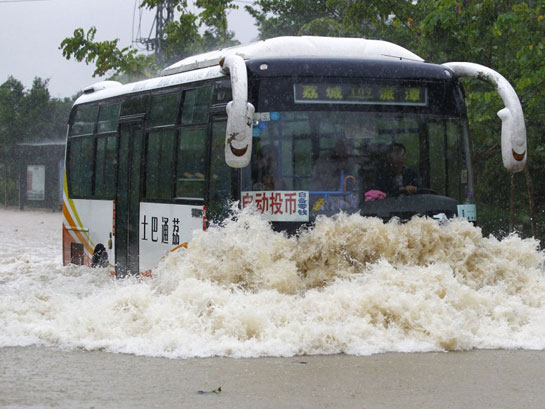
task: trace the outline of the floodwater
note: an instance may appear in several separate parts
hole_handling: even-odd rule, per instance
[[[261,218],[246,212],[225,226],[196,234],[188,249],[181,249],[165,258],[148,280],[113,281],[105,270],[61,265],[60,213],[0,211],[0,407],[9,407],[293,407],[539,407],[545,396],[539,381],[545,377],[545,303],[544,256],[535,240],[510,236],[501,240],[482,236],[480,230],[461,220],[441,226],[431,220],[417,219],[405,224],[343,215],[334,220],[324,219],[297,239],[273,232]]]
[[[37,347],[0,348],[0,408],[104,408],[108,409],[161,408],[356,408],[361,409],[426,408],[449,409],[470,408],[489,409],[544,408],[545,353],[533,351],[486,350],[442,353],[391,353],[368,356],[333,355],[301,356],[286,358],[201,358],[179,359],[156,358],[82,350],[62,351]]]

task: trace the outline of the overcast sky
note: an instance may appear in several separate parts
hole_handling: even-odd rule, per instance
[[[95,66],[64,59],[58,47],[63,39],[73,34],[74,29],[80,27],[87,31],[92,25],[97,27],[96,40],[105,40],[120,39],[119,45],[123,47],[130,45],[133,34],[133,16],[135,16],[134,31],[138,24],[138,9],[135,15],[135,0],[0,0],[0,42],[3,53],[0,57],[0,84],[6,81],[10,75],[21,81],[26,87],[30,87],[34,77],[49,78],[49,89],[52,96],[57,97],[71,96],[83,88],[101,79],[91,77]],[[239,11],[232,11],[229,16],[230,29],[235,31],[237,40],[246,43],[256,38],[257,32],[252,19],[245,11],[241,2]],[[152,13],[146,13],[142,20],[142,35],[149,34],[153,17]]]

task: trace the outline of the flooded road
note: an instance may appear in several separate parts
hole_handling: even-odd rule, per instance
[[[213,408],[217,407],[256,408],[413,408],[541,408],[545,399],[545,305],[544,254],[533,239],[483,237],[479,229],[461,220],[443,226],[422,218],[402,225],[348,215],[318,221],[315,229],[302,234],[298,239],[273,232],[266,222],[251,214],[241,214],[238,221],[197,234],[188,249],[169,254],[153,272],[152,279],[115,281],[105,269],[61,265],[61,217],[60,213],[0,211],[0,407],[5,408]]]
[[[363,357],[343,355],[240,359],[224,358],[174,359],[143,357],[94,351],[74,351],[66,352],[36,347],[0,348],[0,407],[5,408],[229,408],[373,408],[435,408],[439,409],[458,408],[542,408],[545,401],[545,353],[528,351],[481,351],[434,353],[389,353]]]

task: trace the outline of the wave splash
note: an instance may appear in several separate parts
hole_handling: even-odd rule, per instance
[[[50,260],[44,273],[43,262],[31,267],[23,280],[17,268],[4,274],[5,287],[0,292],[0,319],[6,329],[0,336],[0,346],[42,344],[66,348],[104,349],[110,351],[152,356],[185,357],[225,356],[244,357],[345,353],[368,354],[391,351],[461,350],[475,348],[545,348],[545,306],[544,255],[537,241],[512,235],[502,240],[482,236],[480,229],[460,219],[441,226],[431,219],[415,218],[404,224],[343,214],[333,218],[319,218],[314,227],[293,238],[273,231],[268,223],[252,212],[244,211],[224,224],[196,233],[188,249],[180,249],[164,259],[153,273],[154,279],[111,281],[104,271],[82,267],[54,267]],[[18,287],[16,295],[6,289]]]

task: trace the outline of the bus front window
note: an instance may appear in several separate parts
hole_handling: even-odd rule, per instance
[[[254,123],[254,150],[251,165],[243,171],[242,191],[283,191],[308,192],[310,219],[322,213],[328,215],[342,211],[386,218],[397,216],[405,220],[415,214],[433,215],[443,213],[450,217],[456,215],[456,205],[463,202],[471,189],[471,172],[465,140],[465,119],[415,113],[388,112],[384,113],[344,111],[293,111],[268,114]]]

